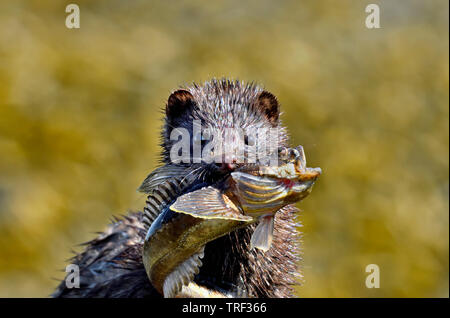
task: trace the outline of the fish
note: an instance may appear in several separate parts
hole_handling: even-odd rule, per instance
[[[265,252],[269,250],[272,243],[275,213],[285,206],[302,200],[310,193],[316,180],[321,174],[321,168],[307,168],[306,159],[303,147],[299,146],[295,148],[281,148],[279,152],[280,165],[270,166],[244,167],[237,171],[231,173],[230,177],[221,185],[205,187],[178,197],[176,201],[169,207],[173,211],[190,215],[197,218],[214,219],[226,219],[231,220],[245,216],[250,217],[249,223],[259,222],[251,238],[251,248],[257,248]]]
[[[280,150],[281,166],[253,166],[243,167],[231,173],[229,177],[213,185],[197,181],[194,173],[182,178],[182,168],[171,169],[169,165],[162,167],[147,180],[144,192],[149,193],[146,208],[144,208],[144,219],[148,229],[144,242],[142,257],[146,273],[155,289],[167,298],[176,297],[183,294],[193,283],[194,277],[200,272],[205,244],[240,228],[259,222],[251,239],[252,248],[258,248],[266,252],[270,247],[273,233],[275,213],[287,204],[296,202],[310,194],[312,186],[321,172],[320,168],[307,168],[302,147],[294,149]],[[176,171],[168,175],[166,171]],[[226,298],[231,295],[221,295]]]

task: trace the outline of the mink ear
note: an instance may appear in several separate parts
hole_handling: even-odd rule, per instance
[[[257,97],[256,103],[256,107],[263,113],[273,126],[277,126],[279,117],[280,109],[277,99],[274,95],[266,91],[262,91]]]
[[[191,108],[192,108],[195,103],[194,98],[190,92],[186,90],[178,90],[169,95],[168,102],[166,108],[166,114],[168,118],[172,119],[176,118],[180,116]]]

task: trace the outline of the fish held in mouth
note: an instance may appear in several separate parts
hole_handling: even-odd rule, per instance
[[[302,200],[310,193],[315,182],[321,173],[321,168],[306,168],[306,160],[303,147],[299,146],[295,148],[280,148],[279,153],[279,165],[271,166],[259,166],[243,167],[236,171],[231,173],[230,177],[216,187],[210,186],[182,195],[169,207],[172,211],[190,215],[196,218],[231,220],[245,222],[249,224],[259,222],[251,238],[251,248],[257,248],[265,251],[269,250],[272,242],[275,213],[285,206]]]
[[[178,177],[161,178],[157,175],[151,181],[152,191],[149,197],[146,212],[149,228],[144,242],[143,259],[147,274],[154,287],[166,297],[174,297],[181,292],[184,287],[193,282],[194,277],[199,273],[206,244],[226,234],[253,223],[259,222],[251,238],[251,247],[266,251],[270,249],[274,227],[274,217],[277,211],[287,205],[301,200],[311,192],[311,188],[321,171],[317,168],[307,168],[302,147],[291,149],[284,149],[279,152],[280,166],[247,166],[230,173],[226,179],[212,186],[197,184],[188,178]]]

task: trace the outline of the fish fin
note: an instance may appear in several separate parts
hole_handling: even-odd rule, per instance
[[[170,206],[170,209],[176,212],[190,215],[197,218],[214,219],[234,220],[248,222],[253,221],[252,217],[244,215],[240,212],[237,206],[224,194],[219,190],[213,187],[209,186],[204,188],[185,194],[177,198],[174,204]]]
[[[264,216],[262,217],[251,238],[251,248],[257,248],[265,252],[269,250],[271,246],[273,236],[274,222],[274,216]]]
[[[165,206],[176,198],[176,197],[183,189],[187,185],[182,182],[180,178],[170,178],[161,183],[153,188],[152,192],[148,196],[146,201],[146,205],[143,210],[144,214],[143,217],[143,222],[146,229],[149,229],[152,224],[159,215]]]
[[[202,265],[202,259],[204,255],[204,245],[201,249],[179,265],[168,275],[164,281],[163,286],[163,293],[165,298],[173,298],[182,290],[183,286],[187,286],[193,280],[195,275],[199,273],[199,269]]]
[[[146,178],[137,190],[138,192],[147,193],[151,193],[155,188],[169,179],[179,177],[185,175],[188,168],[184,166],[173,165],[167,164],[156,169],[147,176]]]
[[[233,298],[233,295],[225,292],[224,291],[214,290],[209,289],[205,287],[199,285],[193,282],[190,282],[189,285],[183,287],[181,291],[176,297],[177,298]]]

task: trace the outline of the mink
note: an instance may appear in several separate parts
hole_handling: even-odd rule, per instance
[[[189,162],[174,162],[170,152],[176,141],[170,139],[173,129],[185,128],[192,137],[194,120],[201,123],[202,127],[209,127],[219,131],[229,128],[276,128],[278,144],[286,146],[288,142],[287,130],[282,124],[280,118],[280,106],[276,97],[256,84],[224,79],[214,79],[201,85],[196,84],[174,91],[170,96],[166,105],[164,123],[161,133],[161,163],[165,165],[183,166],[188,171],[194,171],[198,177],[195,181],[207,185],[211,185],[228,176],[234,169],[244,164],[235,158],[230,162],[194,162],[193,149],[191,145]],[[294,288],[299,282],[300,275],[298,267],[301,259],[299,246],[300,236],[296,219],[297,209],[293,204],[285,207],[276,214],[272,247],[266,252],[256,249],[250,249],[250,241],[255,225],[251,225],[228,234],[206,244],[201,269],[193,281],[206,288],[240,297],[294,297]],[[64,279],[51,296],[56,297],[162,297],[152,286],[147,276],[142,260],[142,249],[147,229],[143,212],[133,212],[121,218],[117,218],[102,234],[86,244],[85,250],[74,257],[70,262],[79,266],[80,272],[80,288],[68,288]],[[139,189],[146,193],[147,179]]]

